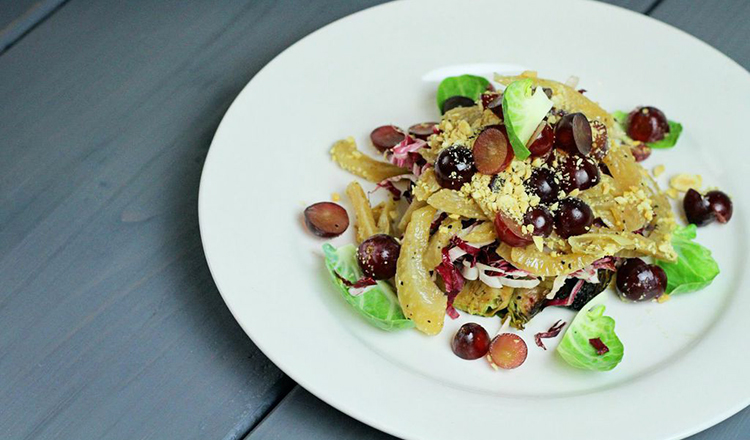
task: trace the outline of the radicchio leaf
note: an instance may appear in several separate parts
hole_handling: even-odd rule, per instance
[[[390,181],[386,179],[377,184],[376,189],[383,188],[389,191],[392,194],[394,202],[400,200],[402,194],[400,190]]]
[[[583,286],[585,281],[581,279],[576,282],[570,293],[566,298],[556,299],[551,300],[546,304],[549,306],[561,306],[566,307],[572,305],[575,300],[576,295],[579,293]]]
[[[446,291],[449,294],[453,293],[456,294],[463,288],[465,281],[461,273],[451,260],[448,251],[448,246],[442,249],[442,261],[435,269],[437,273],[441,276],[445,285]]]
[[[334,272],[338,279],[348,288],[349,292],[352,296],[358,296],[364,293],[367,289],[367,287],[376,285],[378,283],[371,277],[364,276],[353,283],[342,276],[338,272]]]
[[[553,338],[559,335],[566,322],[559,320],[545,332],[541,332],[537,333],[534,337],[536,345],[546,350],[547,350],[542,340],[544,338]]]
[[[447,302],[446,313],[450,318],[455,320],[456,319],[460,316],[458,312],[453,305],[454,300],[458,293],[449,293],[447,296]]]
[[[391,149],[387,156],[388,161],[399,167],[410,169],[414,175],[418,177],[426,169],[427,163],[418,152],[419,150],[428,144],[422,139],[417,139],[407,135],[402,141]]]
[[[609,352],[609,348],[604,344],[600,338],[591,338],[593,339],[589,339],[589,343],[596,349],[598,355],[603,355]]]

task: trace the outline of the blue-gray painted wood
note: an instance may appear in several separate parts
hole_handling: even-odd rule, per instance
[[[747,69],[750,69],[750,0],[719,0],[703,1],[665,0],[654,9],[651,16],[681,29],[699,38],[718,49]]]
[[[214,132],[227,107],[251,77],[277,54],[303,36],[333,20],[378,1],[308,2],[267,0],[195,1],[160,0],[133,2],[114,0],[71,0],[0,56],[0,408],[0,439],[240,439],[293,385],[246,337],[223,304],[205,263],[198,233],[196,201],[201,167]]]
[[[8,47],[17,41],[26,33],[43,20],[54,12],[58,8],[63,5],[66,0],[0,0],[0,54]]]

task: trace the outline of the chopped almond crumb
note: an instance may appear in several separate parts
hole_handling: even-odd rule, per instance
[[[667,302],[670,298],[670,295],[666,294],[663,294],[657,298],[657,302],[659,303],[663,303]]]
[[[340,201],[341,198],[339,193],[335,192],[334,191],[331,195],[331,199],[333,202],[337,202]]]
[[[532,239],[537,249],[541,252],[544,250],[544,239],[540,236],[532,236]]]
[[[670,187],[678,191],[683,192],[687,192],[690,188],[694,189],[699,190],[702,185],[702,178],[700,175],[696,175],[683,173],[676,175],[671,178],[669,183]]]
[[[652,171],[654,178],[657,178],[665,172],[665,166],[662,164],[655,166]]]

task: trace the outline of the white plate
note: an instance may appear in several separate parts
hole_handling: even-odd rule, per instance
[[[721,421],[750,403],[750,335],[746,207],[750,205],[747,125],[750,118],[750,75],[725,56],[696,39],[650,18],[598,2],[548,1],[403,1],[373,8],[334,23],[301,40],[267,65],[245,88],[228,111],[215,136],[201,182],[199,211],[202,237],[213,278],[236,319],[267,356],[297,382],[333,406],[381,430],[409,439],[520,438],[660,440],[681,438]],[[569,321],[572,312],[547,309],[522,334],[529,345],[529,359],[516,371],[494,372],[481,361],[464,362],[453,355],[448,344],[453,332],[467,320],[481,321],[492,332],[500,321],[463,316],[455,322],[448,319],[441,335],[429,338],[413,330],[388,334],[370,326],[344,303],[324,272],[320,249],[323,242],[303,230],[301,216],[304,206],[342,192],[352,178],[329,161],[328,148],[336,140],[352,135],[369,152],[368,133],[385,122],[404,126],[439,117],[434,104],[435,85],[443,76],[467,72],[491,76],[493,71],[517,72],[524,68],[538,69],[542,76],[564,80],[576,74],[589,95],[611,110],[653,104],[686,127],[676,150],[655,152],[646,165],[665,164],[669,175],[679,172],[699,172],[708,186],[718,186],[734,196],[735,214],[729,225],[701,228],[698,239],[712,249],[723,271],[708,290],[673,298],[668,304],[623,304],[610,295],[607,313],[617,319],[617,330],[626,347],[624,361],[609,373],[582,372],[567,366],[554,354],[555,340],[549,340],[549,352],[535,347],[532,336],[561,317]],[[336,246],[352,240],[351,231],[332,242]]]

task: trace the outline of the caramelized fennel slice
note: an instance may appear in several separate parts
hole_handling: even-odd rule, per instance
[[[414,321],[416,328],[428,335],[436,335],[442,330],[447,302],[447,297],[432,280],[423,262],[423,255],[429,242],[429,231],[431,223],[436,212],[434,208],[428,206],[415,211],[412,215],[403,238],[400,254],[397,264],[396,283],[399,301],[405,316]]]
[[[559,275],[568,274],[583,268],[605,255],[593,255],[576,253],[566,254],[561,254],[554,257],[550,254],[538,250],[534,244],[524,247],[519,247],[513,248],[503,243],[497,248],[497,253],[506,260],[510,262],[516,267],[531,273],[533,276],[550,277],[555,277]]]
[[[378,161],[366,155],[359,151],[353,138],[351,137],[343,140],[337,141],[330,150],[331,157],[341,168],[367,180],[376,183],[388,178],[409,173],[406,169],[397,167],[389,163]]]

